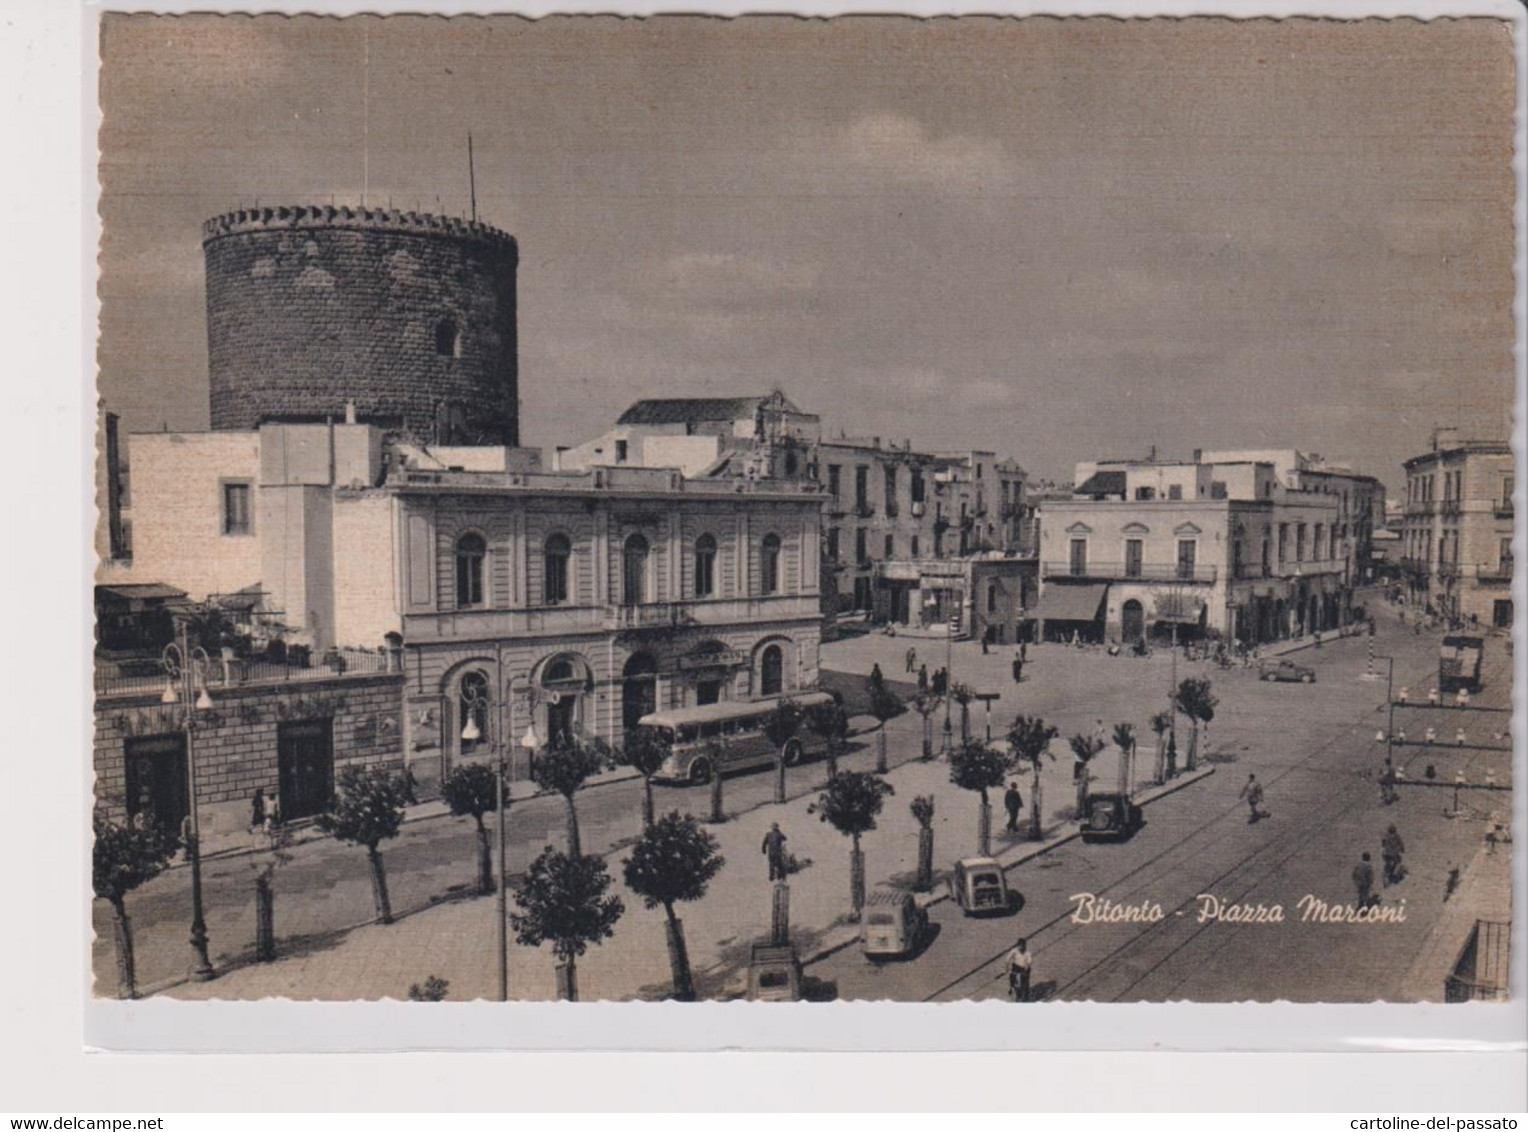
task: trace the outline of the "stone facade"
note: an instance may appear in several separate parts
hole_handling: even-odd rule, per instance
[[[231,832],[248,825],[252,795],[260,788],[268,798],[281,798],[285,781],[284,809],[299,809],[292,796],[291,768],[282,774],[283,736],[308,739],[313,767],[326,768],[330,782],[344,768],[357,765],[402,769],[402,675],[385,673],[321,676],[308,670],[296,679],[222,685],[214,678],[207,687],[214,707],[193,713],[192,746],[200,821],[205,832]],[[185,704],[161,704],[162,684],[149,680],[132,689],[104,688],[95,701],[94,765],[97,804],[114,820],[123,821],[133,812],[153,809],[154,777],[174,765],[177,777],[183,767]],[[129,771],[129,756],[147,761],[143,768]],[[175,795],[175,782],[160,782],[160,787]],[[130,777],[139,797],[129,799]],[[176,802],[183,807],[185,792],[181,789]]]
[[[310,422],[338,416],[349,401],[360,419],[430,444],[518,444],[516,244],[512,237],[487,225],[422,214],[340,208],[283,206],[236,212],[211,219],[204,224],[211,416],[213,430],[250,430],[267,421]]]

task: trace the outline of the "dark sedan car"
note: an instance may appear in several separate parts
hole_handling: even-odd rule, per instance
[[[1286,659],[1281,660],[1266,662],[1260,665],[1260,678],[1266,681],[1313,683],[1316,677],[1315,669],[1297,664]]]

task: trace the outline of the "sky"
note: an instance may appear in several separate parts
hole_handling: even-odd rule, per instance
[[[208,426],[201,221],[237,206],[342,202],[460,214],[469,210],[467,132],[473,135],[479,217],[519,239],[521,441],[548,448],[597,436],[637,397],[785,392],[832,432],[898,438],[928,450],[988,449],[1017,459],[1036,476],[1069,479],[1074,460],[1240,447],[1299,447],[1401,484],[1400,461],[1426,449],[1435,424],[1482,436],[1507,435],[1513,387],[1513,66],[1508,26],[1490,20],[1290,21],[1051,19],[552,18],[106,16],[102,36],[100,396],[131,431]]]

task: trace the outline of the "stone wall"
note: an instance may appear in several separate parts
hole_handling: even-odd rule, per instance
[[[429,443],[518,444],[516,277],[519,252],[513,238],[489,226],[415,213],[309,207],[279,207],[227,214],[204,224],[211,416],[214,430],[247,430],[268,419],[317,420],[342,415],[346,402],[354,403],[358,417]]]
[[[350,765],[402,767],[402,676],[395,674],[376,674],[209,688],[214,707],[198,714],[193,746],[200,820],[205,831],[220,833],[242,828],[248,821],[251,797],[258,787],[273,798],[279,791],[277,737],[281,723],[331,719],[335,775]],[[182,705],[164,706],[156,694],[101,697],[95,703],[94,767],[97,803],[115,820],[124,820],[127,813],[126,747],[130,738],[182,734]]]

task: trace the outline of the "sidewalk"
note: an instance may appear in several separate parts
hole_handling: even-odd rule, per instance
[[[1501,921],[1511,906],[1510,875],[1513,845],[1509,842],[1498,846],[1493,854],[1482,845],[1462,875],[1460,885],[1446,905],[1442,916],[1429,936],[1420,954],[1407,973],[1404,983],[1406,1001],[1444,1002],[1445,984],[1478,921]]]
[[[699,993],[712,998],[737,994],[744,984],[751,945],[769,931],[771,890],[760,842],[772,822],[779,822],[803,867],[791,883],[791,932],[804,962],[852,942],[856,929],[849,921],[849,841],[809,812],[816,792],[781,806],[765,805],[710,828],[728,862],[703,900],[680,909]],[[450,981],[449,999],[461,1001],[495,993],[494,898],[461,898],[402,918],[389,927],[367,924],[273,962],[228,970],[212,983],[184,983],[165,992],[177,998],[320,998],[329,1000],[403,998],[409,985],[434,974]],[[907,807],[917,794],[935,797],[936,894],[952,861],[975,851],[978,797],[951,785],[947,763],[906,762],[887,775],[895,787],[876,829],[862,838],[867,861],[867,886],[910,887],[916,868],[917,824]],[[613,886],[627,907],[611,938],[578,961],[582,999],[656,999],[666,995],[670,979],[662,910],[644,909],[619,878],[624,849],[607,853]],[[1042,779],[1048,838],[1038,843],[1002,832],[1001,792],[994,792],[994,850],[1009,869],[1071,839],[1074,827],[1059,818],[1074,803],[1070,751],[1045,766]],[[554,960],[549,950],[511,946],[510,985],[516,999],[547,1000],[555,997]],[[920,720],[901,717],[888,732],[897,759],[916,752],[921,735]],[[1145,794],[1147,800],[1184,787],[1211,771],[1212,767]],[[1099,756],[1095,778],[1112,786],[1113,772]],[[1028,808],[1032,775],[1019,778]],[[852,760],[855,767],[868,765],[868,751]],[[1151,760],[1142,757],[1137,764],[1149,774]]]

